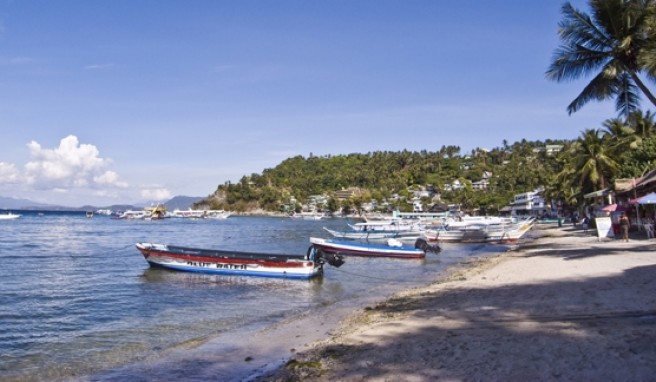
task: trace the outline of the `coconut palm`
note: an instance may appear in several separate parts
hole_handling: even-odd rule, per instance
[[[615,153],[620,153],[626,149],[626,148],[633,149],[637,148],[641,143],[641,137],[636,134],[635,130],[622,119],[618,118],[612,118],[603,122],[603,132],[605,138]]]
[[[656,135],[656,124],[654,121],[654,114],[649,111],[644,113],[640,110],[632,113],[627,119],[636,135],[642,138],[647,138]]]
[[[589,101],[615,98],[617,110],[625,116],[638,109],[639,101],[638,89],[656,106],[656,99],[638,75],[643,72],[653,78],[645,68],[645,63],[640,57],[643,49],[649,42],[650,18],[654,0],[590,0],[591,16],[573,7],[569,2],[564,4],[562,8],[563,18],[559,24],[559,35],[563,44],[555,51],[552,62],[546,73],[546,78],[560,82],[566,80],[573,80],[592,73],[598,72],[585,88],[566,108],[570,114],[577,111]]]
[[[583,186],[584,191],[594,191],[603,189],[608,186],[608,180],[614,176],[619,170],[619,165],[613,158],[611,151],[613,150],[605,139],[602,131],[598,129],[588,129],[583,132],[572,147],[573,151],[572,160],[570,164],[572,169],[576,170],[575,174],[578,179],[579,184]]]

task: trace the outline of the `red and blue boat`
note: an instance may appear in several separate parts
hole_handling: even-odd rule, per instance
[[[343,259],[338,255],[321,252],[314,246],[310,246],[306,254],[279,254],[244,252],[214,249],[204,249],[171,245],[146,243],[137,243],[136,246],[150,265],[154,267],[161,267],[181,271],[228,275],[275,277],[295,279],[307,279],[323,274],[323,265],[327,262],[332,265],[338,267],[343,264]]]

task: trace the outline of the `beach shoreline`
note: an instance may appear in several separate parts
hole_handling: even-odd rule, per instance
[[[614,239],[598,239],[592,231],[585,232],[572,226],[563,227],[550,226],[536,228],[539,237],[515,250],[475,261],[457,269],[448,276],[430,285],[401,292],[387,300],[348,315],[327,337],[290,353],[286,366],[262,372],[254,381],[366,381],[571,380],[654,380],[656,370],[656,240],[647,240],[639,231],[629,243]]]

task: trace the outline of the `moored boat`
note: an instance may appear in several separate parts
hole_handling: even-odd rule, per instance
[[[354,230],[354,229],[338,231],[339,230],[333,230],[326,227],[322,228],[333,236],[333,237],[345,239],[378,239],[393,238],[398,236],[398,231],[374,231]]]
[[[310,246],[306,254],[301,255],[257,253],[212,249],[203,249],[162,244],[142,243],[137,243],[136,246],[150,265],[182,271],[232,275],[274,277],[301,279],[309,279],[322,273],[325,262],[337,267],[342,265],[343,261],[340,256],[319,252],[314,246]]]
[[[525,220],[517,223],[495,222],[479,220],[479,221],[458,222],[447,224],[434,228],[429,228],[424,231],[424,235],[429,241],[463,243],[490,243],[513,244],[518,242],[533,226],[535,222],[535,218],[529,218]]]
[[[10,213],[6,213],[0,214],[0,220],[10,220],[19,218],[21,215],[8,212]]]
[[[325,252],[334,254],[355,256],[378,257],[409,258],[424,258],[427,252],[432,252],[436,253],[440,251],[439,247],[430,245],[423,239],[417,239],[414,246],[407,246],[395,239],[389,239],[383,243],[374,243],[351,241],[345,241],[326,239],[311,237],[310,240],[313,246]]]

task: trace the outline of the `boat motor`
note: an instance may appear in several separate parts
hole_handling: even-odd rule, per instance
[[[438,245],[430,245],[426,240],[422,238],[418,238],[415,243],[415,248],[420,249],[427,253],[430,252],[434,253],[438,253],[442,250],[441,249]]]

